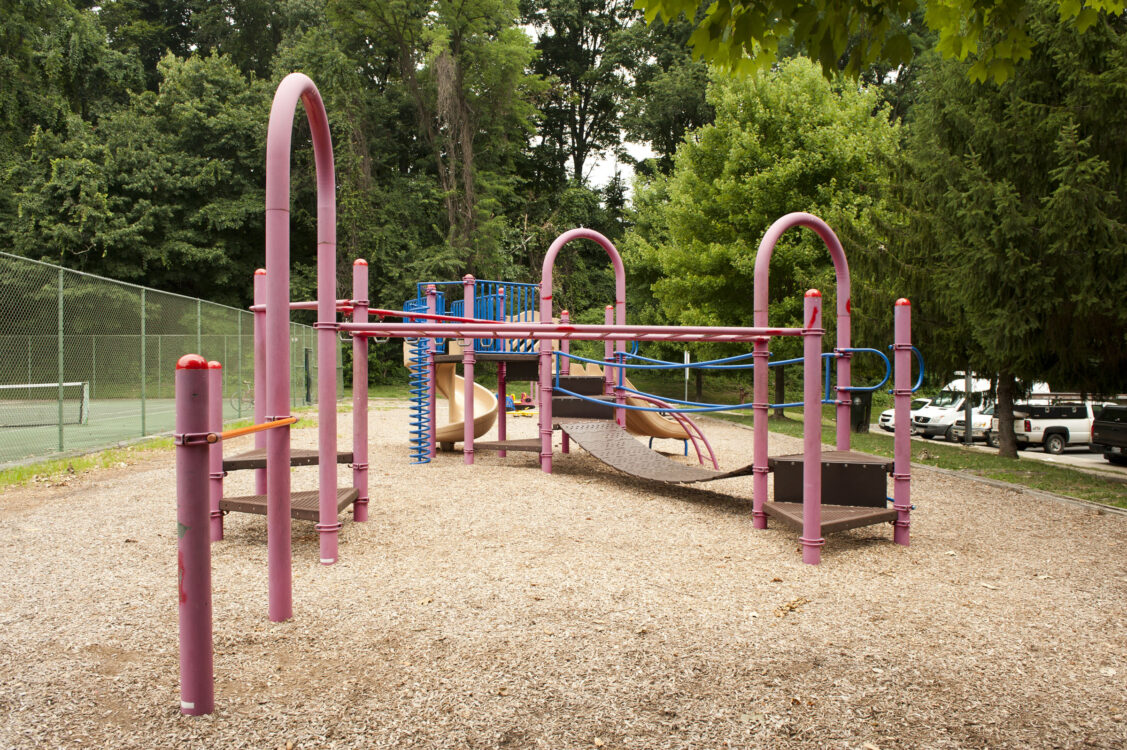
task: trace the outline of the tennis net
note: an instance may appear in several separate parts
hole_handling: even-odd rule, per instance
[[[87,424],[89,420],[90,399],[89,394],[89,383],[85,381],[49,383],[0,384],[0,427],[31,427],[64,424]]]

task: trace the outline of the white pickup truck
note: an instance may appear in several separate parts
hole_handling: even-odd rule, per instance
[[[1059,454],[1068,446],[1091,444],[1092,423],[1104,405],[1085,402],[1081,403],[1031,404],[1014,404],[1014,431],[1018,449],[1022,450],[1031,446],[1042,445],[1046,453]],[[992,428],[994,435],[998,433],[998,419],[994,418]]]

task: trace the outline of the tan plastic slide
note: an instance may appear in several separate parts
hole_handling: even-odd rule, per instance
[[[436,391],[448,400],[448,424],[436,426],[436,442],[441,443],[462,442],[464,437],[464,407],[465,395],[464,378],[455,373],[455,363],[441,363],[436,366]],[[498,400],[489,388],[474,382],[474,435],[475,439],[486,434],[495,424],[498,414]]]
[[[439,443],[463,442],[464,436],[464,378],[456,374],[456,363],[438,363],[436,367],[436,392],[448,400],[448,424],[435,426],[435,440]],[[493,427],[497,418],[498,402],[494,394],[488,388],[474,382],[474,439],[484,436]],[[409,367],[410,361],[409,346],[405,341],[403,346],[404,364]]]
[[[656,412],[626,410],[626,428],[628,432],[640,436],[686,440],[689,436],[681,424]],[[603,368],[593,363],[586,363],[585,369],[581,363],[572,362],[571,367],[571,375],[604,376]],[[643,407],[653,407],[653,404],[637,398],[627,397],[626,404]],[[623,383],[630,388],[635,388],[628,378]]]

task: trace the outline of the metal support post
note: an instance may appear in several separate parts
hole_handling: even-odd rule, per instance
[[[364,522],[368,520],[369,503],[368,472],[368,360],[369,338],[365,335],[353,336],[353,485],[358,491],[358,496],[353,505],[354,522]],[[352,291],[353,323],[368,323],[368,265],[365,259],[357,259],[353,265],[353,286]]]
[[[472,337],[466,337],[463,343],[463,362],[464,394],[463,415],[464,419],[463,450],[465,465],[474,464],[474,386],[475,342]],[[463,277],[464,297],[464,313],[467,318],[475,318],[474,300],[475,294],[475,280],[473,276],[468,274]]]
[[[181,712],[188,715],[210,714],[214,709],[214,684],[212,630],[212,601],[208,515],[208,479],[209,447],[205,441],[192,441],[186,438],[208,432],[208,364],[200,355],[190,354],[182,357],[176,365],[175,382],[176,477],[177,493],[179,644]]]
[[[803,530],[800,538],[803,554],[803,563],[818,565],[824,540],[821,533],[821,385],[820,381],[823,328],[822,323],[822,297],[817,289],[807,291],[804,300],[804,317],[805,327],[803,331],[804,363],[804,389],[803,420],[804,424],[803,489]]]
[[[906,546],[910,544],[910,461],[911,457],[910,434],[911,366],[911,307],[909,299],[901,298],[896,301],[894,311],[894,397],[895,419],[893,485],[893,505],[898,517],[894,523],[894,542]]]
[[[219,541],[223,540],[223,515],[220,509],[220,505],[223,493],[223,452],[222,441],[217,440],[209,446],[209,493],[210,541]],[[223,390],[222,386],[223,372],[221,361],[208,361],[208,431],[219,434],[223,429],[222,398]]]

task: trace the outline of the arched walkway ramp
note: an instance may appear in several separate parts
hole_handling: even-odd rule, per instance
[[[641,478],[670,483],[695,483],[748,475],[752,473],[752,465],[725,472],[679,464],[648,448],[618,425],[611,421],[556,420],[556,424],[574,441],[600,461],[622,472]]]

